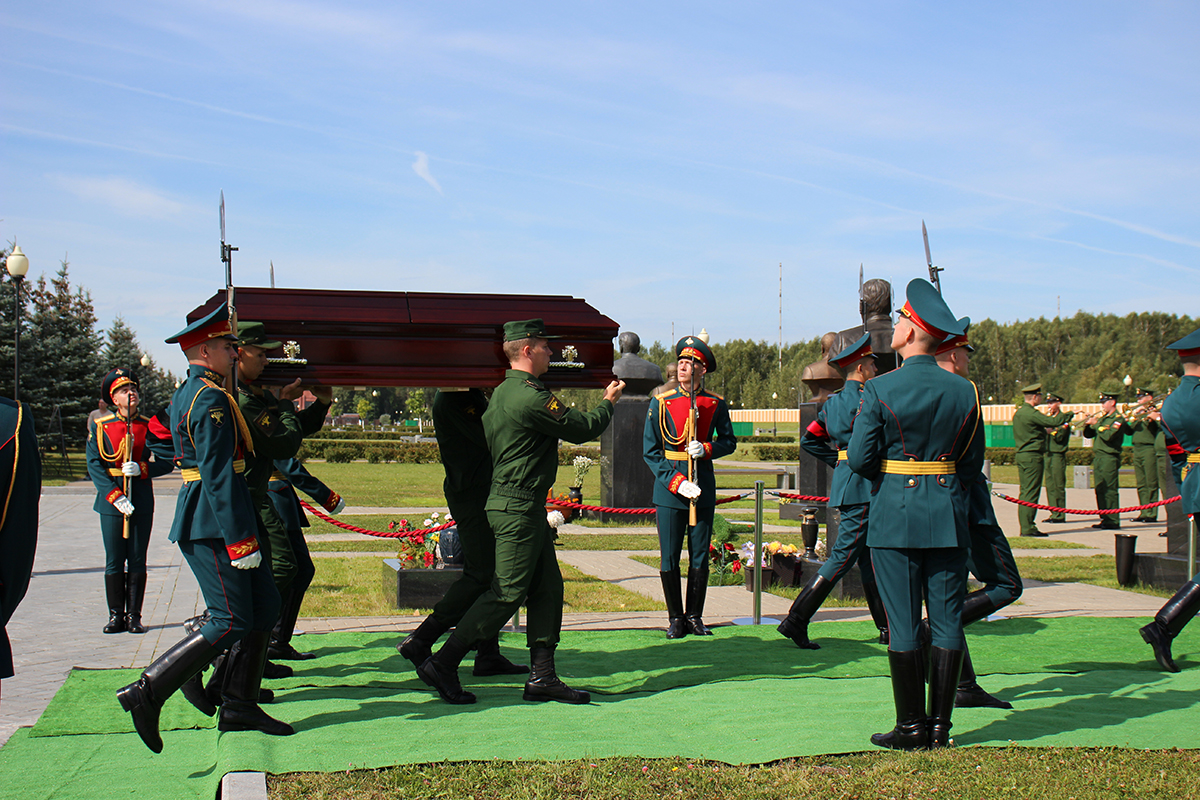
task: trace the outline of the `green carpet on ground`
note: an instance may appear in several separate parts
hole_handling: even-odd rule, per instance
[[[665,642],[660,632],[568,632],[560,648],[562,672],[580,687],[602,689],[588,706],[524,703],[516,681],[472,678],[464,664],[463,681],[480,696],[476,706],[446,706],[397,663],[389,682],[381,670],[365,683],[347,680],[358,667],[395,658],[396,635],[338,634],[303,639],[323,656],[300,664],[296,678],[273,682],[280,701],[268,709],[297,726],[295,737],[275,738],[253,733],[222,734],[196,726],[213,724],[176,697],[164,709],[164,753],[155,757],[141,743],[111,691],[137,673],[126,671],[75,671],[34,729],[20,731],[0,751],[0,798],[213,796],[217,781],[229,770],[328,771],[442,761],[510,759],[548,760],[618,756],[683,757],[737,763],[762,763],[786,757],[867,750],[869,734],[891,727],[891,694],[882,647],[869,642],[870,624],[836,622],[812,626],[823,649],[800,652],[768,628],[719,628],[713,638]],[[1007,620],[973,626],[969,639],[982,684],[1017,706],[1015,710],[967,709],[956,712],[954,734],[958,745],[1113,746],[1145,748],[1200,747],[1200,727],[1193,724],[1200,693],[1200,674],[1187,633],[1176,643],[1184,673],[1172,676],[1158,670],[1132,619]],[[624,668],[608,678],[603,668]]]

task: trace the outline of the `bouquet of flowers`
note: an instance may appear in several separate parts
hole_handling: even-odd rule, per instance
[[[401,547],[397,555],[402,569],[435,568],[440,560],[438,546],[440,539],[440,532],[434,531],[400,539]],[[423,529],[429,529],[452,521],[448,514],[443,521],[441,513],[435,512],[423,521]],[[412,530],[407,518],[390,522],[387,529],[403,531]]]
[[[582,455],[578,455],[573,459],[574,477],[573,487],[582,487],[585,478],[590,469],[598,463],[597,459]]]

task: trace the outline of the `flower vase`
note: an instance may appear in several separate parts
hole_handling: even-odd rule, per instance
[[[569,487],[568,492],[568,497],[571,502],[579,504],[582,504],[582,487]],[[582,509],[572,509],[573,515],[579,518],[583,518],[585,513]]]

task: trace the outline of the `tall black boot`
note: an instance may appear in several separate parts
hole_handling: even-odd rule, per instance
[[[215,707],[221,705],[230,656],[238,646],[236,642],[228,651],[218,656],[213,662],[213,671],[205,688],[205,694],[209,703]]]
[[[105,583],[106,599],[110,615],[109,622],[103,627],[103,633],[109,634],[122,632],[126,630],[125,614],[126,592],[126,576],[124,572],[113,574],[104,574]]]
[[[135,729],[148,748],[157,754],[163,750],[163,744],[158,728],[160,710],[167,699],[193,675],[203,669],[219,652],[200,633],[191,633],[146,668],[139,680],[117,691],[117,697],[123,709],[131,713]]]
[[[965,595],[962,612],[962,625],[965,627],[977,621],[984,619],[997,610],[997,604],[981,589]]]
[[[792,605],[786,618],[777,626],[777,630],[783,635],[793,640],[798,647],[805,649],[820,649],[819,645],[810,641],[807,632],[808,623],[834,587],[834,583],[816,574],[805,586]]]
[[[529,673],[529,667],[512,662],[501,653],[499,646],[499,634],[478,643],[474,662],[473,675],[478,676],[513,675],[521,675]]]
[[[290,735],[294,733],[292,726],[268,715],[259,706],[259,693],[270,635],[270,631],[251,631],[244,636],[230,652],[218,721],[218,731],[240,731],[255,730],[271,735]]]
[[[397,651],[413,664],[414,668],[418,668],[432,656],[432,647],[438,640],[451,627],[438,621],[432,616],[427,616],[416,629],[397,645]]]
[[[146,630],[141,621],[141,614],[145,592],[147,575],[144,571],[140,573],[128,573],[126,582],[127,588],[126,613],[126,630],[131,633],[138,634],[144,634]]]
[[[268,649],[268,657],[273,659],[286,660],[307,660],[317,657],[314,653],[299,651],[290,643],[304,596],[304,590],[298,588],[294,582],[283,598],[280,615],[271,636],[271,643]]]
[[[585,704],[590,702],[590,695],[587,691],[572,689],[561,681],[557,676],[555,668],[553,647],[537,646],[531,648],[531,675],[524,688],[523,699],[529,701],[555,701],[572,704]]]
[[[1141,637],[1153,648],[1156,659],[1162,668],[1170,672],[1180,672],[1179,668],[1172,659],[1171,648],[1173,640],[1200,610],[1200,585],[1190,580],[1179,589],[1157,613],[1152,623],[1140,629]]]
[[[871,742],[875,745],[891,749],[906,750],[922,750],[929,746],[927,722],[925,709],[924,658],[920,649],[898,652],[889,650],[888,655],[892,687],[897,720],[895,728],[890,732],[871,735]]]
[[[985,707],[1004,709],[1013,709],[1012,704],[998,699],[990,694],[978,684],[969,650],[964,649],[964,655],[959,679],[957,687],[955,706],[960,708]]]
[[[931,665],[929,685],[929,748],[949,747],[949,732],[952,726],[951,718],[956,699],[957,687],[965,652],[961,650],[950,650],[932,646],[930,655]]]
[[[703,622],[702,617],[708,585],[709,569],[706,565],[703,569],[689,569],[686,604],[685,619],[689,632],[699,636],[712,636],[711,632]]]
[[[424,662],[417,669],[417,674],[427,685],[435,689],[445,702],[453,704],[471,704],[476,702],[475,695],[462,689],[458,676],[458,666],[471,648],[452,633],[439,651]]]
[[[669,620],[669,625],[666,635],[666,639],[676,639],[685,637],[689,631],[685,620],[679,568],[668,571],[660,571],[660,580],[662,584]]]
[[[872,581],[863,581],[862,585],[865,597],[872,619],[878,630],[878,642],[885,645],[890,643],[890,635],[885,607],[876,582]]]

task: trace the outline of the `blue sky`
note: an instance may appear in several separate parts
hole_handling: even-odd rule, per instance
[[[161,366],[181,370],[179,351],[160,342],[225,281],[218,250],[217,198],[224,189],[237,284],[266,285],[271,260],[279,287],[575,294],[648,341],[707,327],[715,340],[778,338],[780,262],[783,266],[783,339],[792,342],[856,324],[858,266],[899,286],[926,273],[920,226],[923,218],[953,311],[1008,322],[1057,312],[1200,311],[1200,47],[1200,6],[1184,3],[445,3],[125,0],[119,3],[10,0],[0,11],[0,239],[19,242],[37,273],[52,274],[67,253],[74,282],[91,290],[103,326],[122,314]]]

